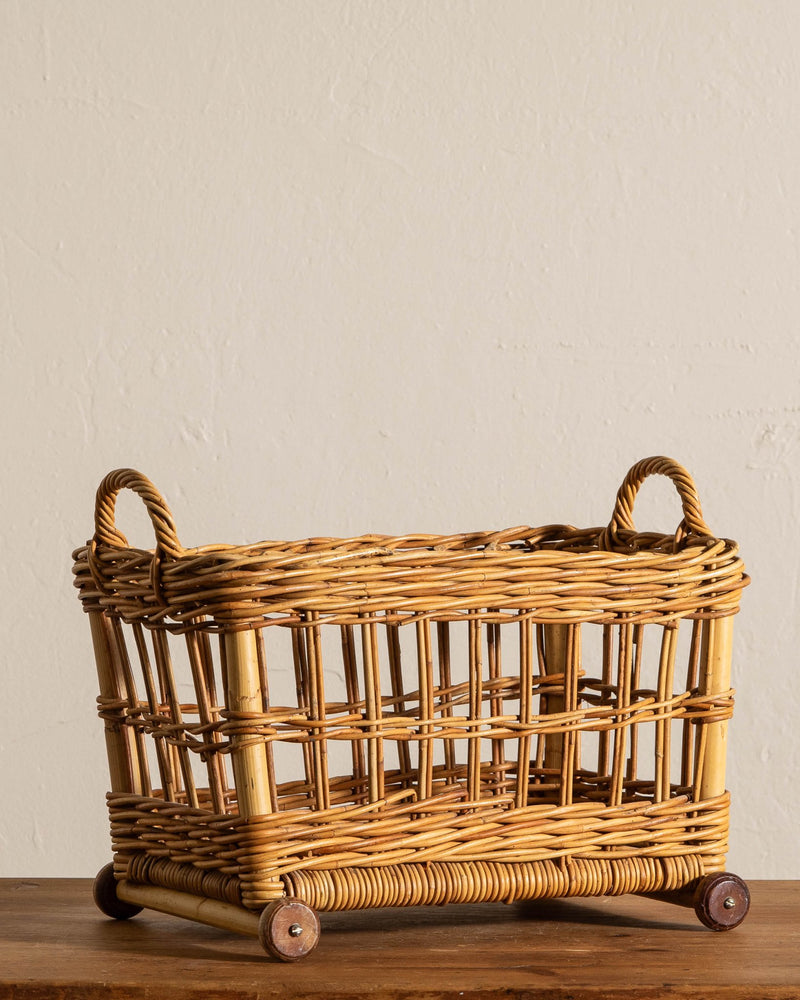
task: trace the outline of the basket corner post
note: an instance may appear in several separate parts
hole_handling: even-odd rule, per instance
[[[247,732],[236,732],[237,722],[245,729],[258,723],[256,718],[266,710],[268,699],[262,678],[257,631],[251,629],[224,633],[223,639],[227,679],[226,701],[230,720],[235,724],[231,742],[231,756],[239,815],[245,820],[274,812],[275,804],[272,792],[272,777],[267,743]]]
[[[746,882],[736,874],[724,870],[724,853],[709,859],[703,874],[685,886],[670,892],[645,893],[653,898],[693,909],[702,924],[714,931],[730,930],[740,925],[749,912],[750,894]],[[701,666],[698,682],[699,693],[710,701],[730,697],[734,615],[706,618],[703,622],[701,642]],[[721,717],[706,719],[701,722],[702,731],[699,737],[693,798],[696,803],[708,804],[727,796],[726,783],[726,762],[729,712],[722,711]]]
[[[734,616],[729,615],[724,617],[706,619],[703,630],[701,651],[702,669],[699,681],[701,694],[710,698],[727,694],[730,689]],[[726,789],[726,764],[728,719],[705,721],[705,751],[702,758],[697,796],[702,802],[725,794]]]

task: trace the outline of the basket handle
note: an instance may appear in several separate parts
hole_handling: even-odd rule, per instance
[[[117,496],[122,489],[127,488],[138,494],[145,504],[155,533],[156,551],[170,557],[177,557],[184,551],[178,539],[172,514],[164,499],[149,479],[134,469],[125,468],[115,470],[106,475],[97,491],[95,509],[95,543],[120,548],[129,546],[126,537],[115,525],[115,506]]]
[[[630,469],[618,491],[614,510],[611,520],[600,536],[599,543],[601,549],[609,550],[626,546],[620,539],[621,531],[636,532],[632,515],[634,501],[639,489],[647,477],[658,474],[670,478],[677,490],[682,504],[683,518],[675,533],[675,548],[690,534],[707,538],[711,533],[703,517],[699,499],[693,479],[685,468],[670,458],[659,456],[654,456],[640,461]]]

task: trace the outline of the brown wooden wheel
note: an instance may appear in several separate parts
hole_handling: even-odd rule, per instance
[[[711,929],[717,931],[729,930],[739,925],[748,914],[750,903],[750,895],[746,883],[737,875],[726,872],[722,872],[709,875],[702,879],[695,890],[694,901],[695,912],[702,923]]]
[[[128,919],[141,912],[142,907],[127,903],[118,898],[116,889],[117,885],[114,873],[113,863],[109,863],[101,869],[94,880],[93,889],[93,897],[96,904],[101,911],[108,916],[120,920]]]
[[[289,897],[271,902],[263,911],[259,920],[259,939],[263,948],[273,957],[286,962],[296,961],[310,953],[318,944],[320,933],[320,923],[316,912],[298,899]]]

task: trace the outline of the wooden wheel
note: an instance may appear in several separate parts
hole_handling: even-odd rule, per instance
[[[120,920],[128,919],[141,912],[142,907],[127,903],[119,899],[117,895],[113,864],[109,863],[101,869],[94,881],[93,888],[93,897],[96,904],[101,911],[108,916]]]
[[[259,920],[259,939],[263,948],[274,957],[285,962],[296,961],[310,953],[317,945],[320,934],[320,923],[316,912],[300,900],[289,897],[272,902],[264,909]]]
[[[695,912],[702,923],[711,929],[717,931],[729,930],[739,925],[748,914],[750,903],[750,894],[746,884],[739,876],[726,872],[709,875],[702,879],[695,892],[694,901]]]

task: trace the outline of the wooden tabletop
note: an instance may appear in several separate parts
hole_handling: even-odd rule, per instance
[[[386,910],[322,915],[322,935],[318,949],[299,964],[285,965],[266,958],[257,941],[150,911],[124,923],[103,917],[91,902],[91,880],[61,879],[0,880],[0,997],[16,1000],[122,998],[185,999],[274,998],[397,1000],[404,998],[567,1000],[658,1000],[662,998],[796,1000],[800,995],[800,882],[753,882],[751,914],[737,930],[718,934],[701,927],[691,910],[637,897],[553,901],[522,906],[484,905]]]

